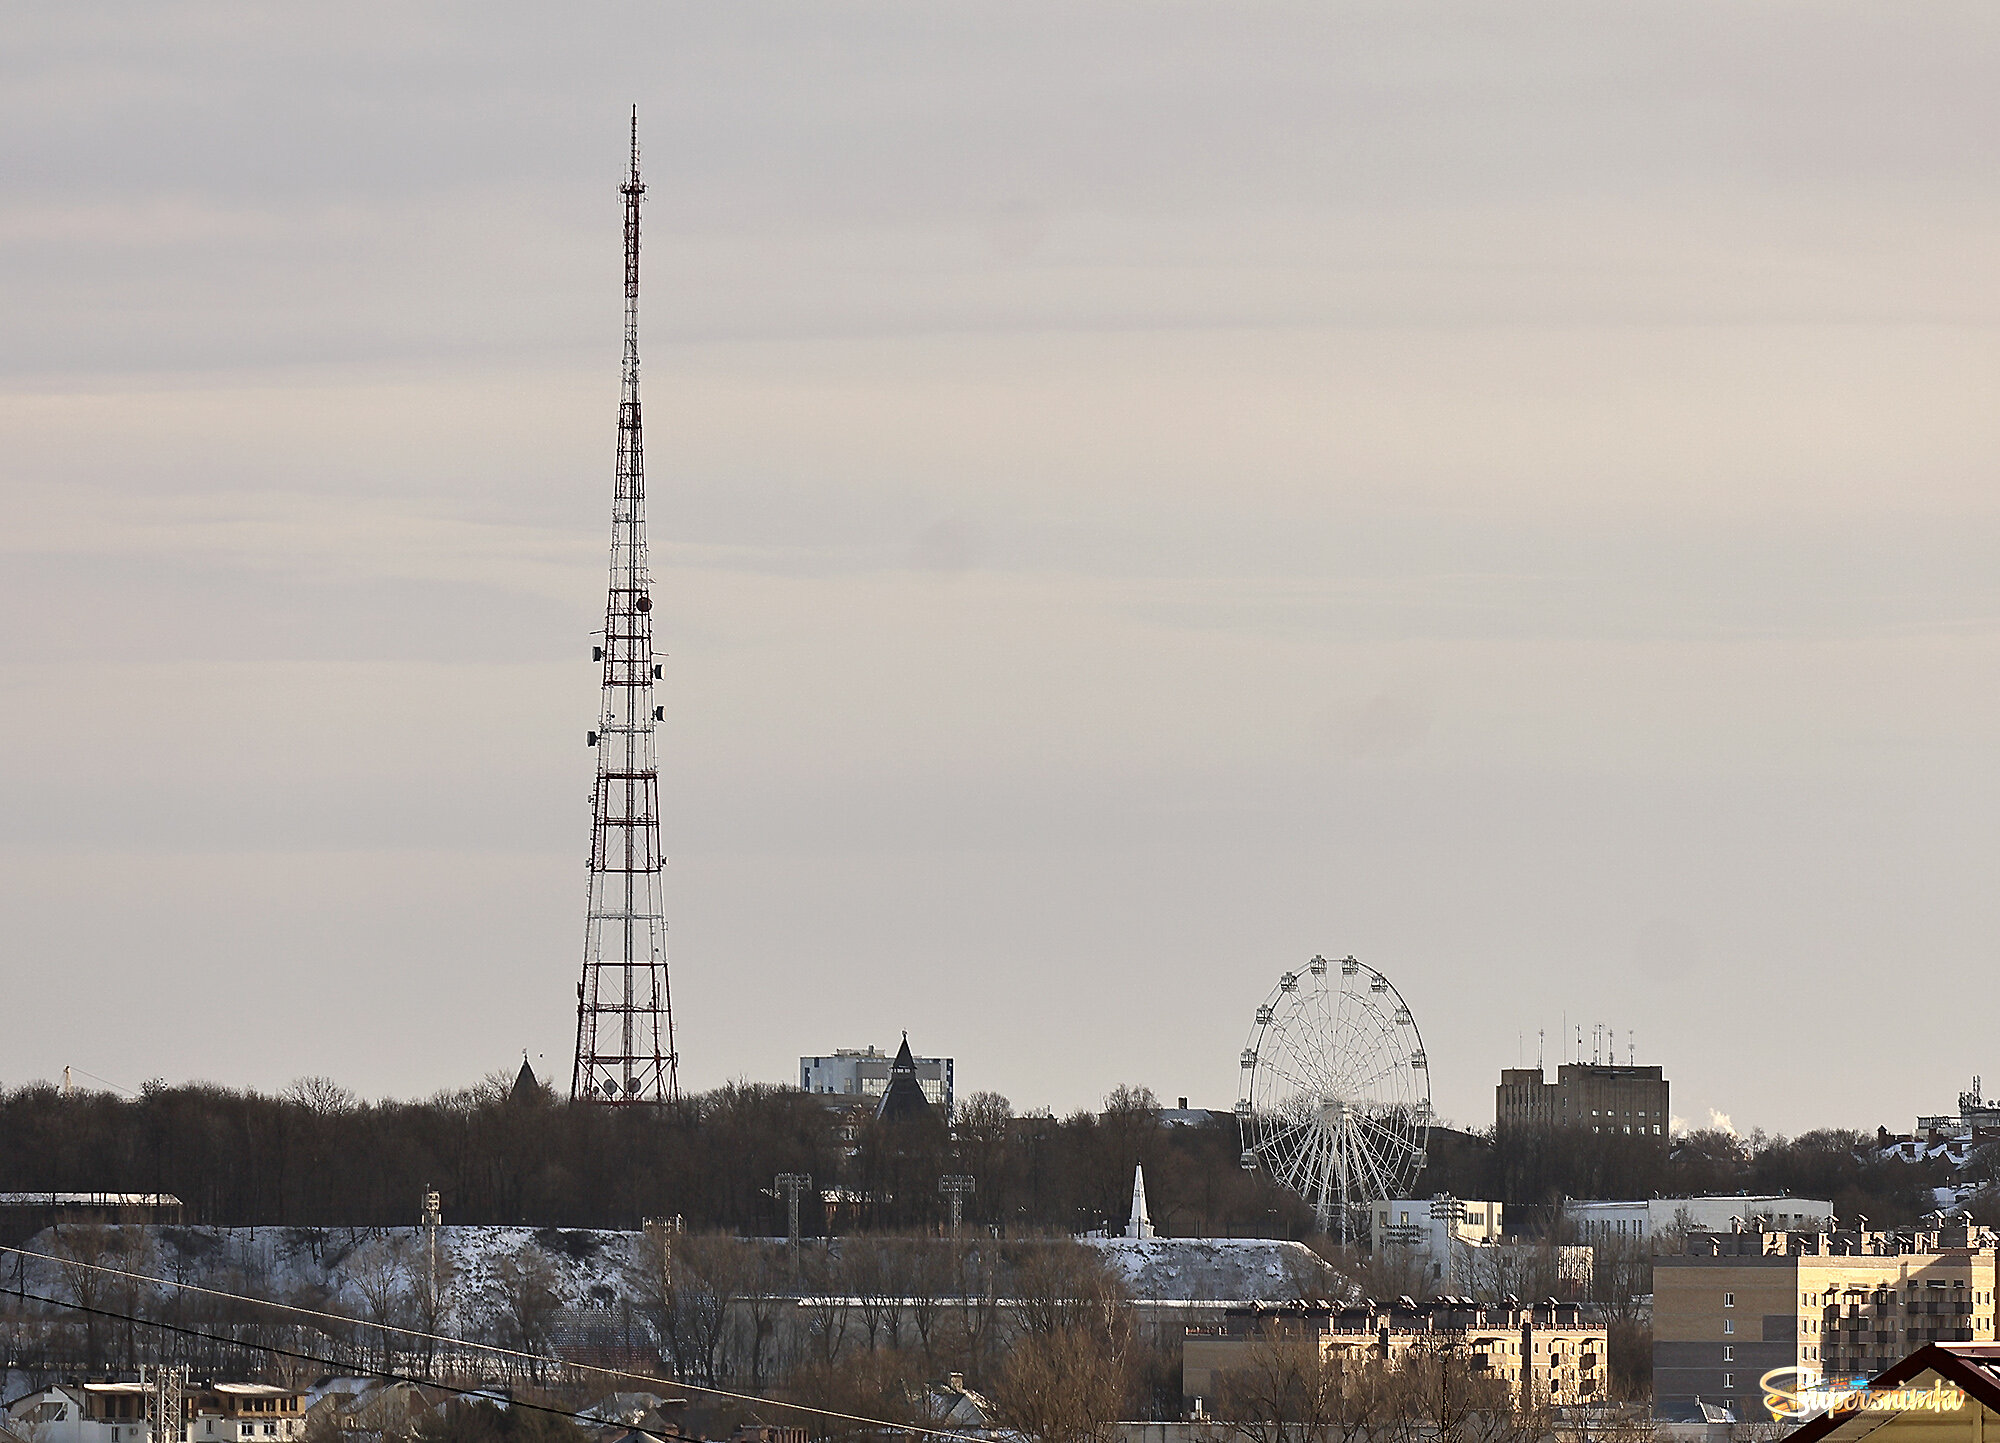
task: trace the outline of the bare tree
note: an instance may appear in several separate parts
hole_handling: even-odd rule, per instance
[[[970,1372],[981,1370],[998,1340],[1000,1328],[1000,1259],[998,1246],[989,1242],[969,1246],[955,1240],[949,1258],[951,1273],[948,1285],[957,1304],[952,1314],[959,1334],[959,1353]]]
[[[447,1332],[456,1270],[450,1254],[441,1244],[434,1251],[428,1244],[419,1247],[411,1262],[410,1308],[416,1329],[423,1335],[417,1342],[425,1378],[432,1377],[436,1364],[437,1336]]]
[[[1028,1334],[1017,1341],[1011,1350],[993,1400],[1004,1424],[1038,1443],[1110,1443],[1118,1436],[1117,1419],[1128,1381],[1125,1361],[1097,1329],[1089,1328]]]
[[[295,1079],[286,1090],[285,1097],[315,1116],[322,1117],[341,1114],[352,1110],[359,1104],[356,1095],[329,1077],[314,1075]]]
[[[945,1336],[946,1297],[958,1272],[958,1255],[964,1251],[964,1244],[958,1237],[934,1241],[920,1238],[905,1241],[899,1249],[898,1287],[904,1299],[921,1354],[933,1372],[937,1371]]]
[[[116,1266],[115,1256],[116,1238],[111,1228],[95,1223],[62,1227],[53,1249],[65,1287],[84,1316],[87,1366],[95,1372],[104,1362],[100,1315],[111,1292],[112,1274],[104,1269]]]
[[[394,1371],[395,1335],[391,1330],[405,1323],[409,1290],[406,1249],[400,1240],[385,1235],[374,1238],[350,1255],[345,1270],[361,1297],[368,1320],[375,1325],[379,1351],[384,1371]]]
[[[812,1435],[820,1439],[883,1438],[888,1433],[872,1424],[857,1423],[856,1418],[877,1419],[892,1423],[935,1425],[921,1360],[911,1350],[882,1349],[859,1353],[837,1365],[813,1361],[795,1370],[782,1391],[787,1400],[817,1411],[810,1424]]]
[[[1014,1254],[1014,1294],[1018,1302],[1020,1327],[1029,1334],[1046,1336],[1058,1334],[1097,1337],[1114,1357],[1121,1354],[1130,1337],[1130,1299],[1098,1252],[1066,1239],[1023,1244]]]
[[[739,1308],[746,1347],[748,1376],[751,1392],[761,1394],[766,1384],[766,1360],[781,1312],[793,1307],[793,1300],[783,1295],[783,1284],[790,1271],[790,1263],[764,1244],[748,1243]]]
[[[1416,1345],[1405,1350],[1387,1375],[1386,1402],[1392,1443],[1539,1443],[1550,1431],[1552,1421],[1545,1404],[1522,1402],[1498,1377],[1475,1369],[1465,1352],[1444,1343]]]
[[[1388,1301],[1404,1296],[1420,1299],[1430,1292],[1430,1280],[1425,1276],[1420,1257],[1413,1249],[1379,1242],[1372,1250],[1357,1244],[1343,1245],[1324,1238],[1307,1241],[1349,1285],[1358,1297]]]
[[[554,1323],[563,1306],[557,1287],[558,1277],[551,1263],[533,1243],[524,1244],[512,1257],[502,1259],[495,1270],[505,1308],[503,1334],[509,1346],[531,1355],[528,1367],[531,1379],[539,1384],[543,1377],[542,1362]]]
[[[679,1235],[649,1230],[628,1280],[638,1308],[652,1322],[667,1357],[679,1377],[713,1388],[724,1374],[731,1310],[752,1280],[745,1245],[726,1235]]]
[[[851,1309],[845,1271],[841,1257],[828,1246],[806,1252],[801,1259],[802,1307],[812,1358],[818,1365],[830,1368],[839,1362],[846,1348]]]
[[[1248,1443],[1364,1443],[1387,1430],[1389,1390],[1380,1363],[1354,1364],[1327,1350],[1318,1336],[1296,1328],[1281,1331],[1274,1327],[1250,1346],[1241,1365],[1216,1378],[1214,1414]]]
[[[893,1240],[887,1238],[853,1237],[843,1241],[842,1252],[850,1287],[855,1298],[858,1317],[871,1352],[879,1347],[896,1348],[900,1345],[901,1307]]]

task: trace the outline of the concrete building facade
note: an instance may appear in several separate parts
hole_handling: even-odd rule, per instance
[[[1669,1086],[1661,1067],[1594,1063],[1565,1063],[1559,1066],[1555,1081],[1546,1080],[1542,1067],[1502,1070],[1496,1092],[1496,1126],[1503,1128],[1550,1127],[1587,1127],[1593,1132],[1659,1137],[1664,1145],[1670,1119]]]
[[[151,1382],[96,1381],[47,1389],[12,1403],[7,1411],[10,1423],[43,1443],[154,1443],[154,1425],[147,1412],[156,1390]],[[305,1434],[305,1391],[260,1383],[206,1382],[188,1384],[182,1391],[183,1423],[177,1434],[159,1443],[296,1443]]]
[[[1576,1304],[1486,1306],[1455,1299],[1426,1305],[1231,1310],[1218,1326],[1188,1328],[1183,1345],[1183,1398],[1214,1400],[1228,1372],[1253,1366],[1256,1347],[1270,1339],[1304,1339],[1317,1342],[1322,1354],[1357,1368],[1377,1362],[1392,1364],[1416,1348],[1439,1347],[1466,1355],[1475,1369],[1500,1379],[1513,1397],[1566,1407],[1603,1400],[1607,1393],[1606,1328],[1585,1323]]]
[[[1655,1258],[1653,1308],[1655,1413],[1662,1418],[1690,1417],[1700,1401],[1729,1407],[1740,1420],[1757,1414],[1761,1378],[1772,1369],[1795,1369],[1803,1382],[1878,1373],[1928,1342],[1995,1342],[1995,1292],[2000,1289],[2000,1235],[1988,1229],[1961,1227],[1932,1232],[1787,1233],[1754,1231],[1692,1234],[1683,1254]]]
[[[1370,1249],[1386,1257],[1404,1256],[1414,1264],[1425,1296],[1466,1296],[1492,1300],[1506,1295],[1576,1297],[1590,1290],[1595,1259],[1589,1247],[1506,1237],[1503,1204],[1496,1201],[1468,1200],[1441,1195],[1428,1199],[1389,1199],[1371,1205]]]
[[[1562,1218],[1579,1242],[1608,1245],[1621,1241],[1642,1241],[1667,1230],[1726,1232],[1738,1227],[1754,1230],[1761,1221],[1765,1231],[1817,1232],[1829,1227],[1834,1211],[1829,1201],[1780,1195],[1735,1194],[1626,1200],[1563,1200]]]
[[[1473,1291],[1471,1260],[1472,1250],[1483,1243],[1497,1243],[1504,1234],[1503,1204],[1493,1201],[1458,1199],[1445,1194],[1427,1199],[1384,1199],[1371,1205],[1370,1249],[1384,1255],[1400,1253],[1414,1262],[1432,1293],[1453,1294]]]

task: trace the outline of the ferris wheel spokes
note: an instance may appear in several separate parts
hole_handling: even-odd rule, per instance
[[[1275,1180],[1309,1203],[1320,1226],[1348,1241],[1356,1213],[1377,1199],[1406,1195],[1423,1163],[1430,1111],[1427,1065],[1412,1012],[1386,976],[1348,956],[1336,968],[1317,956],[1304,970],[1286,972],[1257,1014],[1243,1057],[1243,1078],[1237,1107],[1246,1167],[1262,1164]]]

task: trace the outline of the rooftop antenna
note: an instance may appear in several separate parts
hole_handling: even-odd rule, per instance
[[[1545,1028],[1538,1030],[1538,1052],[1537,1067],[1539,1071],[1544,1066],[1545,1035]]]
[[[640,207],[645,188],[641,179],[636,108],[632,112],[629,174],[619,189],[624,197],[625,334],[604,639],[591,658],[603,665],[599,726],[586,737],[597,753],[586,931],[571,1099],[614,1105],[661,1104],[678,1098],[677,1067],[667,965],[655,732],[664,710],[653,703],[653,684],[661,672],[653,657],[650,582],[647,555],[638,344]]]

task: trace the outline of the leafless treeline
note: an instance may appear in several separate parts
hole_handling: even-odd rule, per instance
[[[170,1192],[186,1202],[189,1220],[220,1225],[389,1226],[414,1224],[424,1188],[437,1187],[449,1222],[630,1229],[647,1217],[681,1215],[689,1228],[769,1235],[786,1231],[784,1204],[772,1194],[774,1175],[800,1172],[848,1201],[825,1210],[809,1195],[802,1222],[808,1235],[938,1228],[948,1212],[937,1181],[945,1173],[972,1174],[977,1189],[964,1199],[966,1225],[1019,1235],[1077,1231],[1125,1219],[1134,1164],[1144,1162],[1156,1220],[1181,1233],[1303,1235],[1311,1220],[1298,1201],[1240,1166],[1234,1126],[1162,1129],[1151,1093],[1118,1088],[1099,1112],[1021,1117],[993,1093],[962,1099],[951,1128],[936,1120],[888,1127],[841,1113],[792,1088],[738,1085],[695,1096],[669,1109],[572,1107],[547,1094],[522,1103],[498,1075],[479,1087],[418,1102],[362,1103],[326,1079],[303,1079],[281,1097],[200,1086],[149,1086],[138,1099],[91,1092],[69,1096],[41,1083],[0,1094],[0,1190]]]

